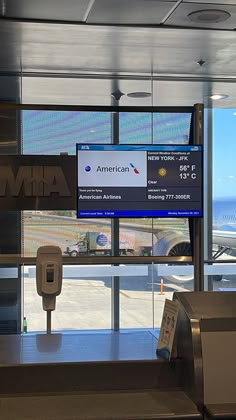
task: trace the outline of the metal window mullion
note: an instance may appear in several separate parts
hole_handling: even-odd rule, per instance
[[[204,290],[204,251],[203,228],[203,218],[194,218],[193,223],[193,254],[194,276],[194,291],[200,291]],[[194,144],[199,145],[203,144],[203,117],[204,117],[203,113],[204,109],[202,104],[196,104],[194,107],[194,124],[193,128],[194,132]]]
[[[212,252],[213,246],[213,239],[212,235],[213,223],[212,209],[213,191],[213,175],[212,171],[213,153],[213,112],[212,108],[208,108],[207,113],[207,143],[206,148],[205,171],[206,180],[205,187],[205,218],[204,234],[205,254],[204,256],[205,260],[212,260],[213,258]],[[208,280],[207,287],[208,290],[213,290],[213,276],[208,276]]]
[[[120,329],[120,280],[119,276],[112,276],[111,301],[111,324],[112,330],[117,331]],[[119,220],[120,219],[116,218],[111,220],[111,242],[112,255],[115,256],[119,255]],[[112,136],[112,144],[119,144],[119,112],[111,112]],[[113,105],[119,105],[119,100],[114,96],[112,97]]]

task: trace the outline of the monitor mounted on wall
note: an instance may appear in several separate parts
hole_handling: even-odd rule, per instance
[[[201,145],[167,145],[87,144],[78,143],[76,147],[77,165],[77,218],[103,218],[174,217],[203,217],[203,151]]]

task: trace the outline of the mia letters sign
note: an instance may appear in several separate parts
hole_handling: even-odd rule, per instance
[[[75,156],[62,155],[54,156],[47,155],[43,156],[29,155],[2,155],[0,158],[0,209],[5,210],[71,210],[76,208],[76,160]]]

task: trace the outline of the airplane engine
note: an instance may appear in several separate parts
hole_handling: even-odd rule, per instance
[[[178,256],[192,256],[192,251],[189,237],[183,233],[178,231],[161,231],[155,234],[156,241],[153,248],[154,252],[154,255],[167,256],[177,257]],[[193,275],[174,275],[172,276],[167,276],[166,278],[171,281],[176,282],[183,282],[188,281],[193,279]]]

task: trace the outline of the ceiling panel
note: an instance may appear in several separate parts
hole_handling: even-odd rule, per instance
[[[68,76],[87,74],[97,75],[98,79],[102,75],[114,75],[118,74],[140,76],[153,74],[154,76],[203,77],[211,78],[216,77],[231,78],[235,77],[236,59],[236,39],[234,31],[205,31],[194,29],[154,28],[139,28],[94,26],[84,25],[66,25],[1,21],[0,30],[0,72],[18,72],[47,73]],[[198,64],[202,59],[202,65]]]
[[[159,106],[190,106],[196,103],[203,103],[206,107],[223,108],[236,108],[236,83],[233,82],[229,83],[214,81],[192,81],[194,80],[184,81],[178,80],[172,81],[164,80],[162,81],[158,81],[154,83],[153,96],[153,102]],[[221,100],[213,101],[210,96],[216,93],[228,95],[228,98]]]
[[[191,105],[196,102],[208,103],[210,93],[222,93],[230,96],[227,100],[213,103],[218,107],[236,107],[236,37],[234,31],[192,29],[169,27],[145,27],[105,25],[73,24],[43,22],[15,21],[7,19],[0,19],[0,72],[1,100],[18,101],[20,97],[23,103],[36,103],[84,105],[111,105],[111,95],[115,85],[124,93],[119,104],[132,106]],[[126,96],[128,92],[154,92],[150,98],[135,100]],[[193,2],[183,5],[192,9],[200,5]],[[151,2],[143,0],[142,4]],[[153,1],[154,6],[159,2]]]
[[[148,75],[152,74],[159,75],[167,75],[230,76],[235,74],[236,56],[236,39],[235,32],[191,30],[185,29],[181,30],[172,28],[139,28],[94,26],[84,25],[67,25],[1,21],[0,29],[0,71],[10,70],[8,71],[38,72],[61,73],[70,75],[83,73],[102,74],[123,74]],[[196,63],[201,59],[205,61],[203,67]]]
[[[111,106],[111,81],[108,79],[87,79],[83,78],[79,79],[58,77],[57,78],[37,77],[22,77],[22,103],[27,104],[76,105],[98,105]]]
[[[175,3],[175,1],[171,1],[163,0],[165,1],[142,0],[96,0],[88,16],[87,23],[112,24],[159,24]]]
[[[236,83],[230,82],[217,82],[185,80],[147,80],[117,79],[116,84],[123,94],[119,102],[119,106],[191,106],[195,103],[204,103],[206,107],[236,108]],[[111,79],[95,79],[86,78],[76,79],[25,77],[22,80],[22,103],[27,104],[73,105],[87,105],[108,106],[112,105],[112,100],[111,95],[113,83]],[[152,97],[146,98],[131,98],[126,95],[131,92],[150,92]],[[213,101],[208,97],[214,93],[221,93],[229,96],[228,98],[218,101]]]
[[[91,26],[83,25],[68,25],[64,31],[61,25],[55,24],[51,25],[19,23],[15,23],[11,30],[20,41],[20,55],[22,70],[28,72],[41,72],[77,74],[86,73],[99,74],[119,74],[150,75],[169,75],[216,76],[224,77],[235,75],[236,61],[236,38],[234,32],[221,31],[181,30],[170,28],[138,28]],[[6,54],[5,50],[0,50],[0,63],[4,62],[1,56]],[[9,49],[9,64],[11,59],[11,43]],[[201,67],[198,63],[199,59],[205,61]]]
[[[180,3],[179,5],[166,21],[165,24],[169,25],[182,26],[188,26],[192,28],[196,27],[200,28],[223,29],[229,29],[233,30],[236,26],[236,4],[217,4],[217,6],[214,4],[205,4],[192,2],[188,3]],[[206,13],[204,19],[202,16],[202,20],[195,23],[190,19],[189,14],[194,12],[206,10],[206,9],[212,13]],[[218,16],[218,11],[227,12],[229,16],[227,20],[219,22],[215,22],[214,18]]]
[[[94,78],[74,78],[70,79],[42,77],[22,77],[22,103],[29,104],[72,105],[96,105],[111,106],[113,101],[111,94],[115,88],[120,90],[122,94],[120,101],[120,106],[152,106],[153,102],[153,97],[138,99],[131,98],[126,95],[132,92],[152,92],[152,84],[151,80],[135,80],[131,79],[123,80],[116,79],[115,81],[109,78],[97,79],[95,75]]]
[[[1,0],[1,15],[12,18],[28,19],[73,21],[81,22],[85,20],[93,1],[89,0],[39,0],[41,1],[33,0]]]

